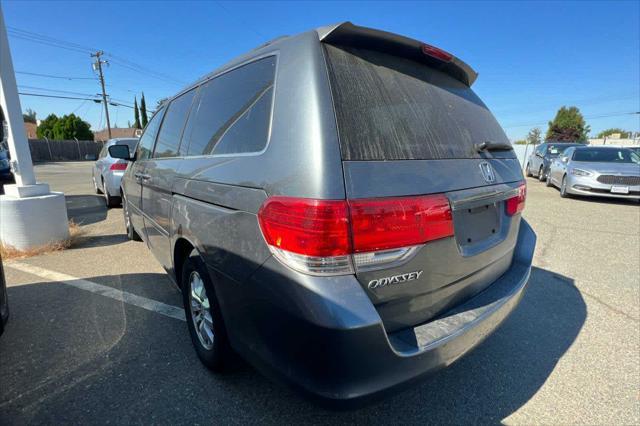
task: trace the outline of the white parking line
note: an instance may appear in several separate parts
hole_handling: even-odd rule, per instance
[[[13,262],[5,266],[28,273],[53,282],[58,282],[83,290],[113,299],[157,313],[172,318],[185,321],[185,314],[183,308],[170,305],[124,291],[90,281],[21,262]]]

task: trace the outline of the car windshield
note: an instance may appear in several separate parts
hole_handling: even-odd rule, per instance
[[[575,145],[569,145],[564,144],[560,145],[549,145],[548,150],[547,152],[550,157],[556,157],[562,153],[567,149]]]
[[[622,149],[608,148],[591,148],[589,149],[582,149],[576,150],[573,156],[573,161],[584,162],[601,162],[624,163],[633,163],[640,164],[640,157],[628,149],[620,148]]]
[[[129,147],[129,151],[132,152],[134,152],[136,148],[138,141],[138,139],[129,139],[125,140],[120,140],[115,143],[118,145],[126,145]]]

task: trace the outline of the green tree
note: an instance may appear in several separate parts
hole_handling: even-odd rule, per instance
[[[26,113],[23,113],[23,121],[27,123],[32,123],[36,124],[37,123],[36,112],[31,109],[27,109]]]
[[[541,143],[542,141],[541,135],[541,131],[540,129],[536,127],[537,128],[532,128],[527,135],[526,140],[529,144],[531,144],[536,145]]]
[[[586,142],[590,128],[586,123],[583,116],[577,107],[567,107],[563,106],[558,111],[554,119],[549,122],[549,127],[546,136],[546,140],[574,142]]]
[[[50,114],[46,119],[41,122],[37,129],[37,136],[40,138],[47,138],[57,140],[68,140],[72,139],[85,140],[94,140],[94,135],[90,129],[90,124],[84,121],[79,117],[73,114],[58,117],[54,114]]]
[[[43,138],[54,139],[53,128],[56,123],[59,119],[55,114],[51,114],[45,118],[40,124],[37,128],[36,133],[38,138]]]
[[[623,130],[619,128],[611,128],[602,131],[598,133],[597,138],[604,138],[609,136],[613,134],[619,133],[621,138],[625,139],[630,138],[631,132]]]
[[[527,140],[523,139],[521,140],[517,140],[514,142],[512,143],[515,145],[525,145],[529,142]]]
[[[138,105],[137,100],[137,98],[134,98],[134,128],[139,129],[141,129],[140,118]]]
[[[79,117],[74,114],[66,115],[57,120],[53,127],[53,138],[57,140],[69,140],[73,139],[84,140],[93,140],[94,136],[90,129],[90,124],[84,121]]]
[[[142,94],[140,106],[141,124],[143,128],[147,125],[148,119],[146,108],[146,104],[144,95],[143,91]]]

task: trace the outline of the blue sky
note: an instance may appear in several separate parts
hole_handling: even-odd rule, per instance
[[[133,103],[134,96],[144,91],[149,106],[234,57],[270,39],[345,20],[409,36],[440,47],[463,59],[480,73],[474,89],[494,113],[512,139],[522,138],[531,127],[538,126],[546,132],[546,124],[561,105],[574,105],[580,108],[595,133],[605,128],[616,127],[640,131],[640,115],[612,115],[640,110],[640,1],[578,2],[192,2],[23,2],[1,0],[16,71],[87,78],[83,80],[64,80],[17,73],[20,92],[45,93],[66,96],[81,96],[64,92],[96,95],[100,90],[91,67],[91,59],[83,47],[101,49],[110,53],[111,64],[106,70],[107,91],[113,99]],[[100,105],[91,101],[52,99],[21,96],[23,110],[33,108],[41,119],[50,113],[63,114],[74,112],[90,122],[93,128],[105,127]],[[80,50],[69,50],[24,40],[34,38],[31,32],[80,45]],[[121,127],[133,120],[132,108],[114,107],[111,111],[111,121]]]

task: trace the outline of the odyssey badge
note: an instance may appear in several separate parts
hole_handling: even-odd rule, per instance
[[[423,272],[423,270],[418,271],[386,277],[369,281],[368,288],[373,290],[378,288],[393,284],[398,284],[410,281],[416,280],[420,277]]]

